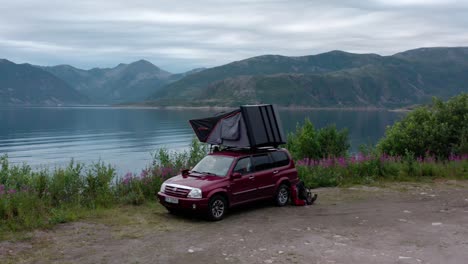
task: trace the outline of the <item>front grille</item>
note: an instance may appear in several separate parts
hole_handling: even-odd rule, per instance
[[[181,197],[187,197],[187,196],[190,191],[189,189],[182,188],[170,186],[166,186],[164,192],[164,193],[172,196]]]

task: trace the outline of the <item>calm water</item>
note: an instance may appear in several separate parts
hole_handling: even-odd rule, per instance
[[[136,172],[145,167],[150,161],[152,152],[161,147],[179,151],[186,149],[191,140],[193,133],[188,123],[188,119],[206,117],[212,115],[215,111],[195,110],[123,109],[119,108],[82,107],[80,108],[0,108],[0,154],[7,153],[11,161],[17,163],[26,162],[34,167],[51,166],[61,166],[69,162],[72,157],[78,161],[87,163],[101,159],[103,162],[114,164],[120,174],[129,171]],[[311,111],[281,111],[280,115],[286,132],[293,131],[298,121],[302,123],[307,116],[318,128],[334,123],[339,128],[349,128],[352,150],[356,151],[359,145],[363,143],[375,143],[384,133],[386,127],[402,117],[400,113],[381,111],[346,111],[315,110]]]

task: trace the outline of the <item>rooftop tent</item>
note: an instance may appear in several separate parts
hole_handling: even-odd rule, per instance
[[[282,128],[281,122],[274,106],[270,105],[246,105],[228,113],[224,113],[216,116],[202,119],[190,120],[190,123],[199,140],[203,142],[215,145],[222,145],[228,147],[260,147],[271,146],[275,147],[286,142]]]

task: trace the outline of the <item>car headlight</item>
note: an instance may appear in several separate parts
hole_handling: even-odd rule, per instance
[[[162,183],[160,188],[160,192],[162,192],[163,193],[165,189],[166,185],[166,183]]]
[[[187,196],[189,198],[202,198],[202,193],[201,189],[195,188],[193,188],[189,193]]]

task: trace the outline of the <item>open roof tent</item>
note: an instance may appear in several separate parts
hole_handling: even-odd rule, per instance
[[[262,105],[245,105],[233,111],[202,119],[195,119],[189,121],[196,135],[200,141],[205,143],[227,147],[246,148],[273,147],[277,147],[286,142],[280,119],[275,107],[269,104]]]

